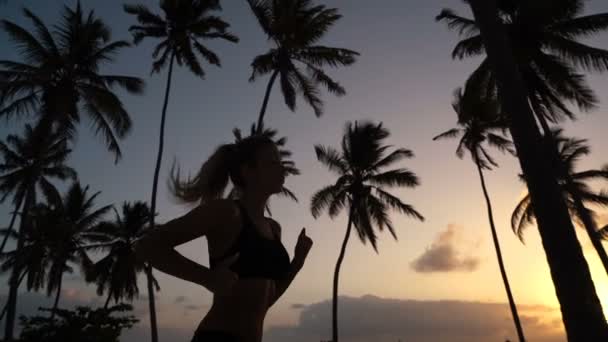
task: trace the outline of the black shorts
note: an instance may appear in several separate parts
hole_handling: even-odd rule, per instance
[[[217,330],[199,330],[195,332],[195,333],[191,342],[239,342],[238,337],[228,332],[221,331]]]

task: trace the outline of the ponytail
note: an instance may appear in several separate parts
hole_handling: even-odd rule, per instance
[[[275,144],[270,138],[263,136],[251,136],[234,143],[221,145],[201,167],[199,171],[193,179],[189,177],[185,180],[180,180],[180,170],[175,161],[172,166],[168,182],[169,190],[178,201],[185,204],[192,204],[197,202],[203,204],[215,199],[219,199],[224,197],[224,193],[230,180],[235,188],[234,195],[244,189],[245,185],[240,172],[240,167],[245,164],[251,165],[255,164],[256,153],[259,148],[267,144]]]
[[[190,203],[199,202],[202,204],[212,200],[222,198],[230,177],[231,169],[234,160],[235,148],[235,144],[226,144],[220,146],[202,166],[194,178],[189,177],[185,180],[180,180],[180,170],[178,165],[176,169],[176,162],[172,165],[169,181],[169,188],[172,194],[182,203]]]

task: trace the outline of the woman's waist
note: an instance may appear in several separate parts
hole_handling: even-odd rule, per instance
[[[228,295],[214,295],[212,308],[223,309],[230,311],[233,309],[247,315],[254,315],[266,312],[268,307],[276,293],[276,285],[273,279],[262,278],[241,278],[236,283]]]

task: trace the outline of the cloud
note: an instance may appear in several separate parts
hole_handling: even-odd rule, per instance
[[[306,308],[307,305],[298,303],[296,303],[289,306],[293,309],[294,309],[298,310]]]
[[[349,297],[339,297],[339,308],[340,334],[342,342],[362,342],[366,341],[389,342],[401,341],[424,342],[434,342],[441,341],[460,342],[515,341],[517,337],[507,304],[458,301],[426,301],[386,299],[368,295],[359,298]],[[264,341],[271,342],[289,341],[298,342],[328,340],[331,335],[331,300],[309,305],[301,312],[298,324],[294,326],[274,326],[265,331]],[[559,317],[559,311],[548,307],[519,305],[519,309],[526,336],[529,340],[540,342],[566,342],[561,322],[555,319]]]
[[[425,252],[411,263],[411,267],[417,272],[422,273],[445,272],[474,272],[479,266],[480,262],[479,258],[471,255],[461,255],[456,246],[459,245],[462,235],[462,228],[450,223],[445,231],[440,232],[435,241],[427,248]]]
[[[187,301],[189,299],[185,296],[177,296],[175,299],[175,303],[182,303]]]

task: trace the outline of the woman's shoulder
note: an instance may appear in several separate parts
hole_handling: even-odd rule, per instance
[[[226,227],[237,226],[239,225],[241,220],[239,208],[233,200],[227,199],[215,199],[201,204],[195,209],[199,212],[199,216],[207,219],[209,224],[218,228],[222,227],[224,231]]]

